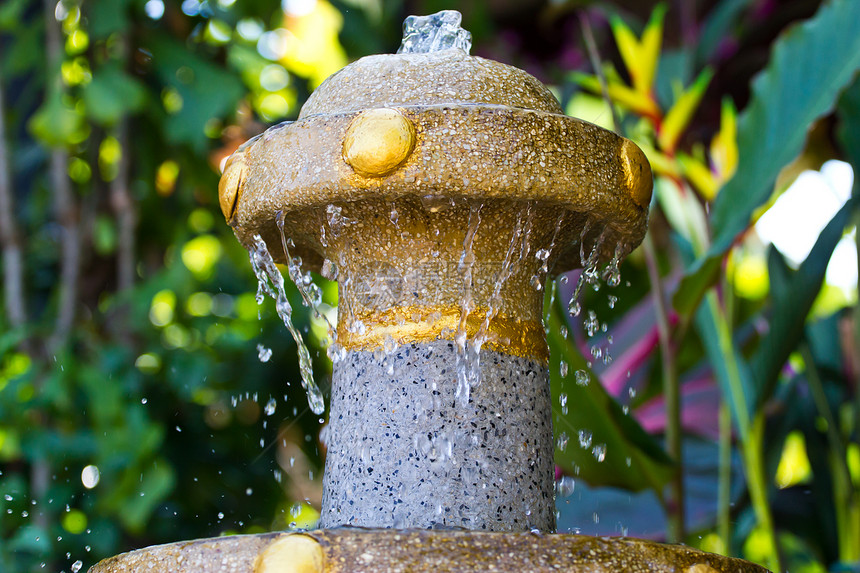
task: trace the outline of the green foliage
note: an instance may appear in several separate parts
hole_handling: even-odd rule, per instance
[[[786,31],[776,42],[767,67],[754,81],[752,99],[740,116],[738,132],[739,163],[737,172],[720,193],[713,206],[712,222],[714,237],[710,252],[713,257],[724,253],[738,234],[747,228],[752,212],[768,199],[779,171],[801,151],[810,125],[818,118],[832,110],[840,93],[860,69],[860,4],[849,0],[836,0],[824,4],[815,17]]]

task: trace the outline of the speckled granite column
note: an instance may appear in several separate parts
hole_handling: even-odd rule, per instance
[[[548,372],[543,363],[486,350],[481,353],[481,383],[472,389],[468,406],[456,400],[456,350],[453,341],[403,344],[381,362],[369,351],[350,352],[334,371],[321,522],[322,528],[340,525],[407,528],[457,527],[494,531],[553,530],[555,525],[552,472],[553,455]]]

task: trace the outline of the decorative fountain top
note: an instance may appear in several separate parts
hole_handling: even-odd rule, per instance
[[[396,53],[422,53],[435,52],[451,48],[460,49],[468,55],[471,49],[471,33],[461,27],[462,15],[456,10],[445,10],[428,16],[409,16],[404,22],[402,44]]]
[[[470,33],[459,28],[459,12],[446,11],[433,16],[408,18],[400,53],[366,56],[330,76],[308,99],[296,122],[284,122],[247,143],[228,160],[219,189],[222,210],[241,243],[249,245],[257,233],[270,245],[280,244],[273,216],[282,210],[298,253],[311,270],[321,268],[324,248],[316,238],[327,207],[333,203],[413,197],[437,196],[545,202],[583,215],[558,244],[573,247],[561,253],[560,271],[581,266],[578,246],[583,225],[591,221],[582,242],[594,243],[602,232],[601,261],[628,254],[644,237],[652,184],[651,169],[642,151],[629,140],[584,121],[566,116],[552,94],[536,78],[517,68],[468,54]],[[353,161],[344,140],[363,139],[372,152],[400,160],[372,173]],[[284,263],[281,252],[274,258]]]

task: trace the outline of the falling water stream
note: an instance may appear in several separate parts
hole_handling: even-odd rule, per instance
[[[284,278],[274,262],[265,242],[259,235],[255,235],[253,248],[249,250],[252,267],[258,280],[258,289],[256,297],[258,304],[262,304],[267,293],[275,302],[276,311],[293,338],[297,346],[302,385],[307,394],[308,403],[312,411],[318,415],[322,414],[325,408],[322,394],[314,379],[310,354],[301,334],[292,322],[292,308],[288,300],[285,290]]]

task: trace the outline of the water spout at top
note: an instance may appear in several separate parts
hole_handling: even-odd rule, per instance
[[[460,49],[469,55],[471,48],[471,33],[460,26],[462,19],[461,13],[455,10],[444,10],[428,16],[410,16],[404,21],[403,30],[403,40],[397,53],[430,53],[455,48]]]

